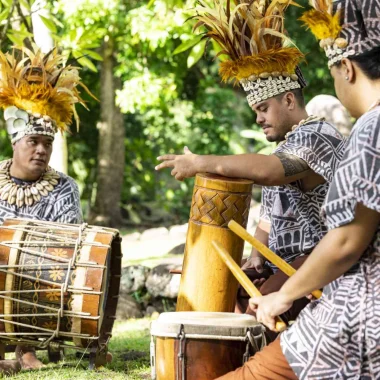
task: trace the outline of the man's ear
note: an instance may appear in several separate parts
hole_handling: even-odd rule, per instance
[[[283,99],[284,99],[285,102],[288,109],[290,110],[294,110],[296,106],[296,100],[295,95],[291,92],[286,92]]]
[[[348,58],[343,58],[341,62],[341,70],[342,74],[346,80],[350,83],[355,81],[356,75],[355,71],[355,67],[351,60],[347,59]]]

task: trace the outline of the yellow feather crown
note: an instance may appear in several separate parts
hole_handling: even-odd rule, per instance
[[[208,3],[199,2],[200,6],[196,7],[197,15],[193,17],[198,20],[194,29],[204,26],[207,30],[204,37],[214,39],[221,49],[217,56],[225,55],[229,58],[220,63],[220,75],[224,81],[231,79],[239,81],[262,74],[281,73],[294,74],[297,65],[304,57],[297,47],[291,45],[289,38],[284,33],[284,12],[290,4],[298,5],[290,0],[261,0],[257,1],[247,0],[209,0]],[[211,1],[212,7],[208,5]]]
[[[84,102],[78,90],[78,86],[82,87],[89,93],[88,89],[81,83],[77,68],[70,66],[64,66],[64,57],[58,53],[56,48],[46,54],[42,53],[37,47],[30,50],[25,47],[14,47],[12,53],[4,54],[0,51],[0,107],[5,109],[11,106],[15,106],[19,109],[37,114],[46,115],[53,119],[59,130],[65,131],[72,121],[73,114],[79,126],[79,119],[75,110],[75,104],[78,103],[86,107]]]
[[[340,10],[334,13],[333,8],[333,0],[310,0],[310,4],[314,9],[305,12],[300,18],[320,42],[320,46],[326,50],[326,54],[330,58],[341,54],[341,49],[345,49],[349,43],[343,38],[338,38],[342,30],[341,21],[341,15]]]

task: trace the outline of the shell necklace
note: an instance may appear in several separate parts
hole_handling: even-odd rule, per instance
[[[285,143],[289,135],[293,132],[299,127],[311,121],[320,122],[318,121],[322,121],[326,120],[322,117],[314,116],[315,115],[311,115],[306,118],[307,119],[302,119],[299,123],[292,126],[291,131],[287,132],[283,141],[282,141],[277,145],[279,146]]]
[[[19,208],[25,206],[31,206],[40,201],[41,197],[46,196],[52,191],[59,182],[60,176],[55,170],[50,167],[49,166],[43,175],[35,182],[27,183],[21,185],[16,183],[11,177],[10,172],[10,168],[12,164],[12,159],[0,162],[0,198],[2,201],[6,201],[11,205],[15,205]]]

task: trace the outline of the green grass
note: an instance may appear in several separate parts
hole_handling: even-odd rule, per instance
[[[38,352],[38,356],[47,366],[37,371],[23,371],[10,378],[16,380],[69,380],[73,379],[84,380],[133,380],[150,379],[149,349],[150,337],[149,329],[151,320],[145,317],[144,319],[130,320],[123,322],[116,322],[113,331],[113,337],[110,343],[109,350],[113,355],[113,361],[102,369],[92,371],[88,370],[88,359],[76,359],[74,350],[66,350],[65,355],[65,360],[56,364],[48,363],[46,352],[42,351]],[[11,353],[8,358],[13,358]]]

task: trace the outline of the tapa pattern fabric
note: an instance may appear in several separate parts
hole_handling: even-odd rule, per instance
[[[77,185],[72,178],[59,172],[60,178],[59,182],[55,187],[47,196],[42,197],[40,201],[31,206],[24,206],[19,208],[15,205],[11,205],[6,201],[0,200],[0,225],[4,222],[5,219],[12,218],[24,218],[63,223],[82,223],[82,217],[79,190]]]
[[[380,45],[380,0],[338,0],[333,2],[334,10],[340,10],[343,28],[339,36],[345,38],[348,42],[347,50],[353,50],[355,56],[372,50]]]
[[[344,152],[346,140],[335,127],[323,121],[314,120],[301,125],[288,135],[286,141],[277,147],[274,153],[285,153],[297,156],[306,162],[310,169],[324,178],[326,182],[317,186],[312,191],[303,191],[302,181],[297,181],[286,185],[273,187],[264,187],[261,211],[261,218],[271,222],[269,237],[269,248],[282,258],[289,263],[301,255],[310,253],[326,232],[327,228],[322,221],[320,212],[330,184]],[[267,262],[273,271],[277,271],[277,267]]]
[[[380,357],[379,353],[380,335],[380,225],[371,243],[357,264],[341,277],[325,287],[322,298],[313,302],[302,311],[295,324],[281,336],[282,349],[290,365],[300,380],[356,379],[361,380],[380,379]],[[380,107],[376,107],[358,120],[351,134],[346,151],[332,183],[323,210],[328,228],[332,229],[348,224],[354,219],[357,202],[380,213]]]

